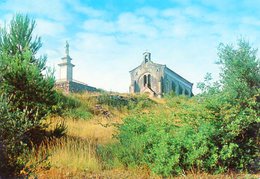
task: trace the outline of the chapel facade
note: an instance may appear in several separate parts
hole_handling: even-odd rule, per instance
[[[129,89],[130,93],[147,93],[151,96],[156,97],[161,97],[165,94],[172,92],[173,92],[177,95],[185,95],[190,97],[193,95],[192,92],[192,88],[193,84],[181,76],[170,69],[165,65],[158,64],[153,62],[151,59],[151,53],[149,52],[144,52],[143,55],[143,59],[142,64],[130,71],[131,80],[131,84]]]

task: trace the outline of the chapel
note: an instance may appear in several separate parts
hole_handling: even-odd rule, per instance
[[[151,59],[151,53],[149,52],[144,52],[143,55],[143,59],[142,64],[130,71],[131,80],[131,84],[129,89],[130,93],[146,93],[150,95],[150,96],[159,97],[159,98],[168,93],[173,92],[177,95],[185,95],[190,97],[193,95],[192,92],[192,88],[193,84],[186,79],[169,68],[165,65],[154,63]]]

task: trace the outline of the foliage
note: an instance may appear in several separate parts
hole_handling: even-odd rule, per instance
[[[67,109],[69,110],[65,111],[64,115],[71,118],[76,119],[85,119],[83,120],[91,119],[93,115],[88,109],[87,107],[82,106],[77,108],[71,109]]]
[[[228,45],[220,44],[219,47],[219,59],[218,63],[221,67],[221,72],[220,74],[221,78],[221,82],[223,85],[223,92],[228,93],[229,97],[229,102],[237,103],[236,99],[238,99],[242,102],[254,96],[257,92],[259,88],[260,84],[260,64],[259,60],[256,56],[257,50],[252,48],[248,42],[243,39],[239,40],[237,46],[238,46],[236,50],[232,45]]]
[[[146,96],[144,95],[138,95],[140,96],[136,96],[131,98],[130,99],[128,106],[128,109],[134,111],[142,111],[144,109],[151,108],[157,103]]]
[[[135,113],[125,119],[123,124],[118,126],[117,143],[101,147],[98,150],[101,158],[105,161],[112,157],[115,161],[119,161],[126,166],[133,166],[146,165],[155,173],[165,176],[184,173],[189,170],[202,172],[219,173],[227,171],[259,171],[259,139],[259,98],[260,77],[259,70],[259,61],[256,57],[256,50],[252,49],[246,41],[240,39],[237,49],[229,45],[225,45],[221,44],[219,48],[219,63],[222,67],[221,80],[217,82],[211,83],[212,77],[208,73],[204,83],[200,83],[199,86],[203,93],[190,99],[183,97],[166,97],[166,104],[158,104],[147,113]]]
[[[17,14],[11,20],[9,28],[5,27],[6,28],[1,29],[0,36],[0,52],[1,54],[6,53],[6,55],[11,56],[21,55],[25,52],[23,51],[29,50],[32,54],[32,58],[30,59],[30,63],[38,64],[37,65],[37,66],[40,70],[44,70],[46,68],[45,65],[46,57],[44,57],[36,58],[35,56],[38,51],[41,47],[42,45],[41,40],[38,36],[33,39],[33,30],[35,29],[36,25],[35,21],[34,20],[30,20],[28,16],[25,16],[21,14]]]
[[[155,111],[148,114],[135,114],[125,119],[123,124],[119,126],[118,130],[119,130],[117,137],[119,144],[113,144],[106,148],[106,147],[99,149],[99,152],[102,158],[106,161],[111,156],[120,161],[123,165],[128,166],[148,165],[149,168],[155,173],[165,176],[172,174],[179,174],[183,172],[183,170],[189,170],[193,168],[206,168],[205,165],[210,168],[216,167],[216,159],[210,157],[216,149],[212,143],[206,141],[211,139],[215,131],[214,127],[210,122],[205,120],[206,117],[210,118],[209,114],[204,109],[201,105],[198,106],[195,101],[190,102],[187,98],[181,97],[177,97],[170,99],[169,105],[157,106]],[[190,111],[194,110],[193,112],[184,114],[183,106],[188,106]],[[182,119],[173,121],[171,118],[175,118]],[[180,103],[177,107],[172,103]],[[193,118],[197,118],[197,121],[192,121]],[[165,112],[168,107],[168,111],[171,106],[170,111]]]
[[[37,57],[36,54],[42,44],[41,43],[40,38],[37,37],[33,40],[32,34],[35,27],[35,21],[31,20],[26,16],[18,14],[11,21],[9,29],[6,27],[0,30],[0,91],[9,101],[5,103],[2,102],[3,108],[1,108],[1,137],[0,142],[3,150],[1,162],[5,163],[6,165],[2,164],[0,170],[9,175],[18,175],[20,170],[25,167],[27,162],[26,155],[29,149],[35,144],[39,143],[44,137],[44,129],[48,126],[44,122],[45,118],[51,113],[57,111],[57,94],[54,90],[54,79],[51,71],[47,70],[45,65],[46,57]]]
[[[98,96],[98,103],[101,104],[111,106],[111,107],[119,109],[126,108],[129,110],[140,110],[151,106],[155,103],[147,97],[145,96],[128,96],[116,95],[104,93],[102,95]]]
[[[221,84],[218,81],[212,82],[213,78],[212,79],[211,73],[207,73],[204,78],[204,82],[199,82],[197,85],[197,89],[198,87],[201,91],[203,95],[204,96],[208,96],[213,95],[220,92],[221,88]]]
[[[125,98],[121,96],[117,95],[111,95],[107,93],[103,93],[102,95],[98,96],[98,103],[101,104],[105,104],[113,107],[120,108],[124,106],[127,106],[128,104],[128,100]]]
[[[76,119],[89,119],[92,117],[92,113],[88,104],[86,102],[85,104],[85,99],[81,99],[81,98],[76,96],[72,94],[68,95],[65,96],[63,93],[59,92],[58,95],[58,105],[56,106],[59,106],[61,110],[58,111],[60,111],[60,115],[71,118]]]
[[[23,141],[28,137],[25,133],[33,127],[32,121],[28,120],[26,113],[29,111],[10,111],[10,104],[7,98],[2,95],[0,97],[0,155],[0,174],[6,175],[12,173],[18,173],[25,165],[27,163],[26,154],[28,150],[27,144]]]
[[[81,106],[81,101],[79,99],[72,95],[65,95],[61,92],[58,92],[57,95],[58,105],[61,109],[62,107],[62,111],[65,111],[69,109],[73,109]]]
[[[0,79],[1,81],[0,90],[10,96],[12,96],[11,101],[13,110],[20,109],[22,112],[25,108],[29,111],[28,116],[30,120],[37,112],[38,119],[35,119],[35,123],[44,117],[50,112],[54,110],[53,107],[57,103],[56,98],[56,94],[53,88],[55,82],[51,72],[47,70],[45,65],[46,57],[36,57],[36,53],[41,46],[41,42],[39,38],[32,40],[32,33],[35,26],[35,21],[30,21],[29,16],[24,16],[17,14],[12,20],[10,24],[10,30],[5,29],[1,29],[0,44],[0,68],[1,72]],[[42,75],[44,71],[46,75]]]
[[[229,169],[238,170],[248,170],[256,168],[255,164],[257,160],[260,146],[259,145],[259,121],[260,123],[259,114],[259,105],[260,97],[259,99],[260,75],[260,68],[259,59],[257,59],[256,54],[257,50],[253,49],[248,42],[243,39],[239,40],[236,48],[231,45],[226,45],[220,44],[219,49],[219,63],[221,66],[221,83],[223,87],[222,91],[218,96],[218,101],[209,98],[206,102],[207,107],[211,109],[215,116],[216,125],[219,126],[219,135],[217,136],[219,139],[216,143],[220,150],[220,157],[219,164],[222,165],[225,170]]]

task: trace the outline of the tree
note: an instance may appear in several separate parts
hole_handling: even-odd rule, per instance
[[[245,100],[248,98],[252,97],[257,94],[260,87],[260,64],[259,60],[256,56],[257,50],[252,48],[249,43],[242,39],[238,40],[237,50],[232,45],[228,45],[220,44],[219,47],[219,59],[218,64],[221,65],[221,82],[223,86],[224,91],[229,93],[230,97],[235,100],[236,99]]]
[[[7,93],[8,96],[12,96],[10,100],[14,109],[19,108],[21,111],[25,109],[30,111],[28,118],[33,118],[37,112],[39,120],[49,112],[50,112],[56,103],[54,87],[54,77],[46,67],[46,56],[35,57],[37,52],[42,45],[40,38],[36,37],[33,41],[33,31],[35,27],[35,20],[30,20],[28,16],[24,16],[18,13],[11,21],[9,31],[5,28],[1,29],[0,38],[0,68],[1,72],[0,78],[1,82],[0,87],[0,91]],[[43,72],[47,74],[44,77]]]
[[[29,49],[32,54],[32,59],[30,59],[31,64],[32,63],[39,63],[40,70],[44,70],[45,63],[46,59],[46,57],[41,57],[40,59],[36,59],[35,56],[38,51],[41,47],[42,46],[41,39],[41,38],[36,36],[33,40],[33,30],[35,29],[36,25],[35,21],[34,20],[30,20],[28,16],[25,16],[21,14],[17,14],[11,21],[9,26],[10,30],[6,30],[9,29],[5,27],[5,28],[0,31],[0,53],[5,53],[8,55],[13,56],[18,54],[21,55],[24,51]]]
[[[208,110],[209,108],[215,116],[214,120],[217,127],[219,129],[215,137],[215,142],[219,149],[219,165],[225,170],[229,169],[238,170],[256,170],[257,165],[256,165],[259,152],[260,118],[259,119],[260,113],[260,95],[260,67],[259,60],[256,56],[257,50],[252,48],[249,43],[242,39],[237,42],[237,46],[220,44],[219,47],[219,59],[218,63],[221,67],[219,94],[208,96],[206,102]]]
[[[0,123],[1,127],[0,134],[0,174],[5,174],[10,176],[19,174],[19,171],[22,170],[26,163],[26,152],[28,152],[31,146],[42,140],[44,136],[44,130],[47,125],[43,123],[47,115],[54,111],[57,106],[57,95],[54,89],[54,78],[51,72],[46,67],[46,57],[44,56],[37,57],[36,55],[42,44],[40,38],[36,37],[33,41],[33,31],[35,27],[35,21],[28,18],[30,17],[17,14],[12,18],[9,29],[6,27],[0,30],[0,93],[4,96],[0,98]]]

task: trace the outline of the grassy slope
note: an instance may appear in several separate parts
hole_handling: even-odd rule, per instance
[[[103,168],[102,161],[96,156],[96,149],[98,145],[114,142],[113,135],[116,131],[115,127],[111,124],[121,123],[123,118],[130,114],[132,112],[124,107],[117,107],[105,104],[99,104],[97,97],[100,94],[89,94],[85,93],[80,95],[78,94],[73,96],[81,102],[81,106],[79,108],[77,112],[69,111],[67,116],[60,117],[60,116],[53,117],[49,119],[55,125],[61,121],[65,121],[67,128],[67,135],[59,139],[54,139],[42,145],[36,155],[30,155],[32,164],[36,159],[49,153],[50,157],[48,158],[49,168],[39,166],[36,172],[39,178],[116,178],[160,178],[160,177],[152,175],[148,169],[144,167],[143,168],[127,169],[123,168],[119,163],[117,168],[109,170],[104,170]],[[257,178],[257,176],[252,176],[232,174],[212,176],[207,174],[194,174],[190,173],[187,178],[246,178],[244,177],[253,178]],[[165,100],[157,99],[153,99],[159,104],[163,104]],[[83,116],[89,119],[82,119],[76,116]],[[146,109],[142,109],[144,113],[150,111]],[[86,114],[90,113],[92,115],[85,115],[84,111],[87,111]],[[130,96],[122,95],[128,98]]]
[[[129,111],[126,109],[117,110],[119,109],[106,105],[99,105],[96,98],[97,94],[87,94],[80,94],[72,95],[81,102],[81,111],[88,111],[93,115],[88,119],[80,119],[80,117],[74,118],[74,116],[84,116],[83,112],[79,115],[69,111],[67,116],[59,117],[61,116],[56,116],[49,119],[53,124],[53,126],[62,121],[65,121],[67,128],[67,133],[65,137],[50,141],[40,147],[40,153],[46,154],[47,150],[50,154],[48,161],[51,166],[49,170],[41,169],[39,166],[37,173],[40,178],[46,178],[81,177],[85,176],[86,177],[105,176],[118,175],[124,174],[126,176],[132,176],[133,173],[120,168],[112,171],[106,171],[102,170],[102,161],[100,161],[96,155],[96,149],[97,145],[115,142],[112,136],[115,132],[115,128],[112,124],[121,122],[123,117],[127,116]],[[36,157],[32,155],[32,164]],[[140,173],[139,171],[135,171],[136,174]],[[108,112],[109,116],[105,113]]]

